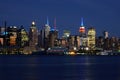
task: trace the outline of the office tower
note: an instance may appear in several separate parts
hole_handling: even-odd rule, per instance
[[[29,40],[30,46],[36,46],[38,43],[38,32],[35,22],[33,20],[31,27],[30,26],[29,36]]]
[[[71,35],[70,34],[69,41],[69,49],[73,49],[75,46],[75,36]]]
[[[2,46],[9,45],[9,38],[7,30],[7,27],[0,27],[0,45]]]
[[[41,48],[45,48],[45,30],[43,29],[40,30],[39,41],[39,45]]]
[[[80,37],[85,37],[86,36],[85,29],[83,22],[83,18],[81,18],[81,25],[79,29],[80,35]]]
[[[56,28],[56,20],[55,18],[54,24],[54,28],[50,30],[49,35],[49,47],[53,47],[58,46],[58,30]]]
[[[3,46],[4,44],[5,32],[5,27],[0,27],[0,46]]]
[[[108,38],[109,33],[106,31],[103,32],[105,40],[107,38]]]
[[[17,27],[15,26],[11,26],[7,28],[7,30],[9,37],[9,44],[10,46],[14,46],[17,45],[17,41],[16,43],[17,39]]]
[[[64,30],[63,37],[68,38],[70,35],[70,31],[68,30]]]
[[[96,32],[94,28],[89,28],[88,31],[88,46],[90,49],[94,49],[95,47],[95,45],[96,41],[95,43]]]
[[[51,28],[50,27],[48,17],[47,19],[47,23],[45,25],[45,29],[44,27],[45,31],[45,38],[48,38],[49,34]]]
[[[18,37],[17,38],[18,46],[23,47],[28,46],[29,41],[28,43],[29,40],[29,37],[27,32],[22,25],[18,31]]]
[[[119,43],[119,39],[116,37],[111,37],[110,40],[110,47],[112,50],[116,50],[118,47]]]
[[[57,46],[57,44],[58,40],[57,42],[58,36],[58,31],[56,30],[51,30],[49,36],[49,47],[53,47]]]
[[[74,47],[76,47],[76,49],[79,49],[80,47],[80,36],[76,35],[75,36]]]
[[[0,27],[0,35],[4,35],[5,33],[5,27]]]
[[[42,48],[41,43],[42,39],[41,41],[42,37],[41,35],[41,31],[42,30],[38,31],[38,47],[41,48]]]
[[[104,40],[104,44],[103,49],[105,50],[109,50],[110,48],[110,42],[109,38],[105,38]]]
[[[81,18],[81,25],[79,29],[80,35],[80,41],[79,39],[80,42],[79,43],[80,47],[79,45],[80,48],[87,47],[87,42],[88,42],[87,38],[88,39],[86,35],[86,31],[83,23],[83,18]]]
[[[96,38],[96,47],[102,49],[103,49],[104,43],[104,38],[101,36],[100,36]]]
[[[62,47],[68,47],[70,44],[69,45],[70,41],[69,43],[70,31],[69,30],[65,30],[63,31],[62,42]]]
[[[49,45],[49,36],[51,27],[50,27],[48,18],[47,17],[47,22],[44,27],[41,31],[40,33],[41,39],[41,44],[40,42],[41,47],[47,49]]]
[[[80,37],[80,47],[83,48],[84,46],[84,48],[88,46],[88,37]]]

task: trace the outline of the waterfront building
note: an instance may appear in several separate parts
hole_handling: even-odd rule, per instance
[[[103,49],[105,50],[109,50],[110,48],[110,39],[105,37],[104,42]]]
[[[41,28],[40,33],[38,37],[39,42],[38,40],[38,42],[40,47],[43,48],[45,48],[45,31],[46,30],[42,29]]]
[[[16,26],[11,26],[7,28],[7,30],[9,38],[9,45],[12,46],[16,46],[17,44],[17,30],[18,30]]]
[[[95,29],[91,27],[91,28],[88,29],[88,47],[91,49],[95,49],[96,44],[94,43],[96,43],[95,39],[96,41],[95,37],[96,39],[96,33]]]
[[[44,40],[43,38],[44,42],[44,48],[46,49],[50,46],[49,42],[50,40],[49,39],[51,27],[50,27],[48,18],[47,17],[47,22],[44,27]]]
[[[111,37],[110,40],[110,47],[112,50],[116,50],[118,48],[119,44],[117,43],[119,43],[119,39],[116,37]]]
[[[18,37],[17,38],[18,46],[23,47],[28,46],[29,42],[29,36],[27,32],[24,28],[22,25],[18,31],[18,35],[17,33]]]
[[[54,21],[54,28],[52,30],[52,27],[49,33],[49,47],[54,47],[59,46],[58,35],[58,30],[56,28],[56,18]]]
[[[69,47],[70,45],[69,41],[70,35],[70,31],[69,30],[65,30],[63,31],[62,42],[62,46],[65,47]]]
[[[78,35],[70,35],[68,42],[69,46],[69,50],[79,50],[80,48],[80,36]]]
[[[79,39],[79,45],[80,49],[84,47],[87,47],[88,46],[87,42],[88,44],[88,39],[86,33],[85,27],[83,23],[83,18],[81,18],[81,25],[79,30],[80,34],[80,39],[79,37],[80,41]]]
[[[70,35],[69,40],[69,48],[72,49],[75,45],[75,36],[74,35]]]
[[[85,37],[80,37],[80,47],[87,47],[88,45],[88,37],[87,36]]]
[[[3,46],[3,41],[4,39],[1,35],[0,37],[0,46]]]
[[[31,27],[30,26],[29,36],[29,40],[30,46],[37,46],[38,44],[38,30],[34,21],[33,20]]]
[[[61,45],[59,46],[63,47],[67,47],[67,45],[68,45],[66,40],[63,36],[61,39]]]
[[[4,45],[5,35],[5,27],[0,27],[0,46],[3,46]]]
[[[101,36],[100,36],[96,38],[96,47],[99,48],[103,49],[104,43],[104,38]]]
[[[75,35],[74,39],[75,37],[74,42],[74,48],[79,49],[80,47],[80,36],[79,35]]]
[[[120,53],[120,39],[118,39],[118,47],[117,48]]]
[[[54,47],[58,45],[58,30],[51,30],[49,34],[49,47]]]

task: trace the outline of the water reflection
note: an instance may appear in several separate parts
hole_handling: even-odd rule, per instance
[[[70,56],[50,56],[52,57],[44,56],[37,56],[35,57],[32,56],[28,57],[7,57],[9,58],[4,57],[0,58],[0,78],[3,80],[9,80],[7,79],[14,80],[118,80],[120,79],[119,74],[120,76],[120,58],[118,57],[106,57],[86,56],[78,56],[74,57]]]

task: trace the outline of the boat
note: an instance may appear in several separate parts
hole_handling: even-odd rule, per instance
[[[68,49],[63,47],[51,47],[53,48],[48,48],[46,52],[47,54],[54,55],[63,55],[68,53]]]

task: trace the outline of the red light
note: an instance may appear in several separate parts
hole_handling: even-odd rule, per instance
[[[80,27],[79,32],[84,33],[85,33],[85,27]]]

